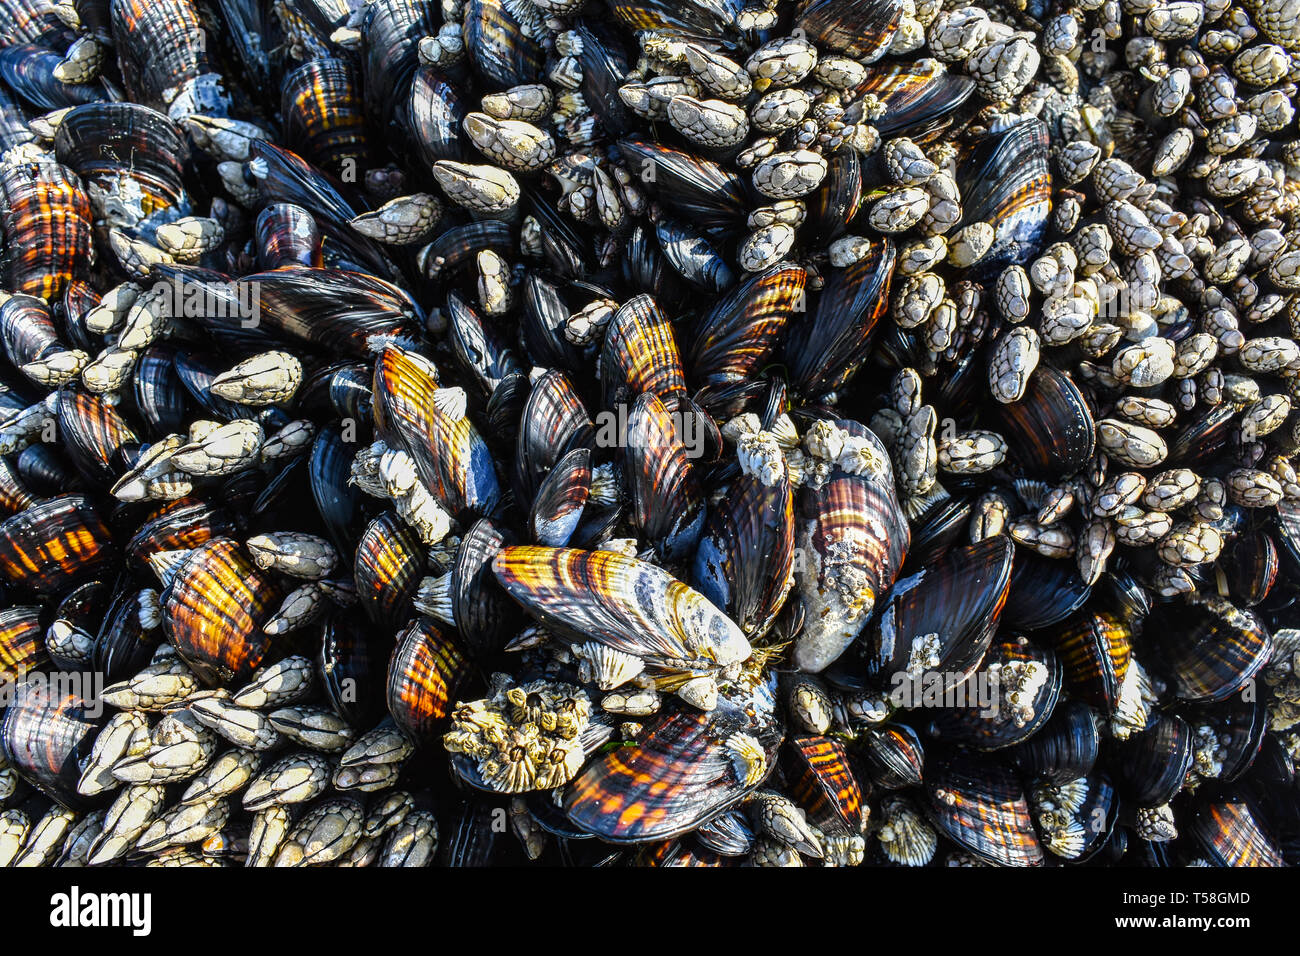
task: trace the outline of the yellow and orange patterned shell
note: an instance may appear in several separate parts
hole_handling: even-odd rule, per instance
[[[0,523],[0,572],[14,584],[42,593],[57,594],[64,592],[81,579],[89,577],[112,562],[116,556],[109,530],[89,498],[82,495],[64,495],[42,501]]]
[[[81,796],[76,789],[83,765],[91,753],[95,739],[108,717],[107,709],[100,706],[94,714],[82,698],[55,674],[48,680],[32,680],[18,684],[0,726],[0,748],[8,762],[24,780],[62,805],[75,810],[85,809],[97,802]]]
[[[113,33],[116,49],[120,51],[122,72],[131,100],[148,103],[156,108],[166,108],[164,91],[177,87],[203,74],[216,72],[207,52],[209,40],[196,7],[191,0],[113,0],[111,7]]]
[[[707,713],[688,708],[661,711],[647,722],[642,735],[634,746],[616,746],[590,760],[565,791],[562,806],[572,823],[610,843],[637,843],[668,839],[693,829],[752,790],[770,770],[784,732],[776,713],[772,680],[749,692],[723,693],[715,710]],[[746,781],[745,767],[728,744],[738,734],[748,735],[762,749],[764,762],[752,783]]]
[[[626,301],[610,320],[602,348],[600,366],[607,407],[613,408],[621,403],[630,403],[643,393],[650,392],[671,408],[686,395],[684,374],[671,323],[651,297],[643,294]]]
[[[24,486],[18,474],[7,458],[0,458],[0,517],[6,517],[19,513],[38,501],[37,497]]]
[[[1239,799],[1206,800],[1198,809],[1191,828],[1194,839],[1213,864],[1220,866],[1243,867],[1281,867],[1287,864],[1279,849],[1262,829],[1249,805]]]
[[[89,479],[102,486],[108,486],[119,476],[120,464],[115,461],[115,454],[122,446],[138,441],[137,435],[122,417],[114,406],[99,395],[65,386],[59,393],[55,407],[60,439],[79,470]]]
[[[228,538],[215,538],[197,547],[182,560],[164,597],[164,626],[169,639],[179,654],[206,684],[213,686],[246,681],[268,651],[273,640],[261,630],[261,624],[276,610],[282,595],[279,585],[257,569],[239,544]]]
[[[0,171],[0,232],[4,237],[3,277],[5,290],[51,300],[61,295],[65,286],[75,278],[84,278],[93,260],[92,213],[89,200],[77,178],[63,166],[49,162],[12,164]]]
[[[418,742],[426,741],[436,736],[436,726],[447,717],[454,703],[457,688],[467,672],[469,664],[454,640],[443,634],[427,617],[421,617],[400,632],[388,667],[387,682],[388,710],[395,723]]]
[[[839,741],[826,736],[802,736],[792,739],[789,749],[791,772],[791,798],[816,821],[841,821],[853,833],[861,833],[865,822],[863,811],[863,790],[850,763],[848,753]]]
[[[693,375],[693,381],[702,385],[743,381],[758,372],[767,361],[793,312],[805,308],[806,269],[798,266],[781,264],[744,281],[722,299],[699,323],[693,341],[686,350],[687,360]]]
[[[424,552],[418,537],[410,527],[393,513],[387,512],[369,523],[358,541],[354,567],[354,578],[359,604],[371,620],[391,631],[406,621],[410,614],[413,600],[424,569]]]
[[[307,61],[286,75],[281,85],[281,109],[284,119],[285,145],[335,176],[345,175],[350,167],[354,175],[370,167],[369,147],[358,79],[353,68],[347,61],[334,58],[322,58]]]
[[[0,683],[12,683],[17,681],[22,673],[40,666],[49,659],[44,643],[44,628],[40,625],[40,606],[16,606],[0,610]]]
[[[1044,866],[1044,857],[1020,783],[1010,771],[987,758],[959,755],[948,762],[927,770],[925,785],[927,798],[926,813],[941,832],[980,858],[995,865],[1033,867]]]
[[[125,546],[126,559],[136,573],[147,577],[152,572],[149,560],[152,555],[161,551],[190,550],[216,537],[226,537],[236,533],[236,527],[225,509],[191,496],[164,503],[152,510]]]
[[[1062,624],[1059,631],[1048,628],[1043,632],[1056,651],[1063,668],[1065,679],[1072,693],[1108,714],[1113,714],[1119,700],[1119,695],[1132,655],[1131,632],[1123,621],[1109,612],[1084,610]]]

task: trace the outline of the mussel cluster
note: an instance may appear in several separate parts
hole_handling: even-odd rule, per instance
[[[1300,144],[1293,105],[1300,76],[1300,6],[1282,0],[698,0],[0,0],[0,863],[15,865],[964,865],[1286,865],[1300,858],[1300,477]]]

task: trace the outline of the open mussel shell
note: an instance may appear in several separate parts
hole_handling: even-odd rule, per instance
[[[413,458],[422,481],[452,517],[460,517],[467,511],[489,516],[498,506],[501,494],[489,449],[462,409],[442,408],[436,394],[439,388],[430,362],[394,345],[381,351],[374,372],[374,415],[377,431],[390,447],[403,449]]]
[[[1138,807],[1153,807],[1168,803],[1181,790],[1194,759],[1194,743],[1192,731],[1186,721],[1176,714],[1162,714],[1148,729],[1124,742],[1119,747],[1112,762],[1112,770],[1124,797]]]
[[[721,693],[716,709],[707,713],[670,704],[649,720],[633,746],[615,747],[591,759],[564,791],[563,808],[570,821],[609,843],[638,843],[669,838],[687,832],[738,801],[763,782],[772,768],[784,733],[774,697],[775,679],[768,679],[750,690],[732,688]]]
[[[359,604],[373,623],[391,633],[410,617],[415,594],[424,571],[424,550],[416,533],[392,512],[385,512],[368,523],[356,546],[354,577]]]
[[[1119,702],[1121,690],[1132,654],[1132,636],[1129,628],[1121,619],[1106,611],[1083,610],[1059,627],[1044,631],[1044,638],[1057,652],[1070,692],[1108,715],[1113,714]]]
[[[1147,621],[1145,632],[1159,651],[1159,660],[1174,682],[1174,692],[1180,699],[1192,701],[1221,701],[1236,694],[1246,687],[1269,659],[1273,648],[1271,637],[1262,622],[1253,612],[1237,608],[1222,599],[1213,598],[1196,604],[1168,604],[1160,606]]]
[[[60,684],[56,674],[18,684],[14,689],[0,728],[0,746],[7,761],[27,782],[60,804],[74,810],[87,809],[94,804],[76,791],[85,761],[89,759],[94,742],[106,718],[102,705],[88,707],[86,701]]]
[[[696,588],[740,625],[743,632],[752,637],[762,636],[778,614],[789,593],[794,559],[795,534],[792,487],[786,470],[769,486],[756,475],[743,474],[736,479],[725,496],[709,507],[706,522],[695,553],[691,580]]]
[[[112,563],[116,556],[109,530],[89,498],[82,495],[65,495],[44,500],[0,522],[0,573],[13,584],[41,593],[59,595],[81,581],[92,577]]]
[[[1253,802],[1238,794],[1228,792],[1201,794],[1189,828],[1192,840],[1211,865],[1225,867],[1278,867],[1287,865],[1281,850],[1265,827],[1264,821]]]
[[[868,731],[865,761],[872,782],[878,786],[888,790],[901,789],[919,785],[923,779],[924,763],[924,750],[920,739],[915,730],[904,724],[893,724]]]
[[[104,616],[103,623],[96,638],[91,660],[95,670],[103,673],[105,682],[109,684],[132,677],[148,664],[163,636],[159,624],[157,595],[152,592],[124,587],[115,597]]]
[[[1086,604],[1093,588],[1082,581],[1073,562],[1047,558],[1027,549],[1022,549],[1017,553],[1003,619],[1006,626],[1025,631],[1054,630],[1052,626],[1064,620]]]
[[[356,608],[332,614],[323,626],[317,658],[317,667],[326,696],[336,714],[353,726],[370,727],[384,710],[385,690],[385,671],[392,648],[391,630],[376,630]]]
[[[696,325],[693,342],[684,350],[695,386],[717,385],[749,379],[765,365],[792,314],[804,308],[807,271],[799,266],[781,264],[745,280],[716,304]]]
[[[992,643],[980,667],[968,680],[953,689],[953,697],[960,706],[934,708],[929,728],[931,736],[980,750],[990,751],[1012,746],[1030,738],[1050,718],[1060,694],[1063,673],[1054,653],[1049,649],[1036,646],[1024,638],[1008,637]]]
[[[124,551],[129,568],[142,579],[151,579],[153,574],[149,558],[157,552],[192,549],[214,538],[233,536],[236,532],[236,526],[230,515],[224,508],[193,497],[186,497],[162,504],[149,514],[126,545]]]
[[[1095,420],[1083,394],[1067,373],[1041,364],[1031,375],[1025,394],[1020,401],[1007,405],[999,404],[995,410],[1001,431],[1011,449],[1011,458],[1030,474],[1050,478],[1072,475],[1087,465],[1095,451],[1096,431]]]
[[[686,394],[684,374],[672,327],[667,317],[649,295],[639,295],[624,303],[609,321],[599,362],[606,407],[612,409],[622,403],[630,404],[645,392],[656,396],[670,409]]]
[[[803,7],[795,26],[797,31],[819,47],[835,51],[857,60],[870,60],[880,55],[888,46],[902,16],[903,7],[900,0],[814,0]]]
[[[428,618],[417,618],[398,633],[387,671],[386,692],[388,711],[396,724],[418,742],[426,742],[433,738],[440,723],[447,717],[454,703],[458,686],[468,672],[468,663],[455,641],[442,633]]]
[[[783,355],[791,387],[799,394],[815,398],[842,388],[857,372],[868,354],[878,322],[888,311],[891,281],[897,258],[894,242],[886,238],[874,243],[863,257],[846,267],[832,272],[818,298],[816,308],[809,314],[797,315],[789,323]]]
[[[654,393],[643,393],[634,402],[627,416],[626,446],[623,456],[623,473],[632,505],[632,520],[665,560],[682,560],[693,554],[703,528],[705,517],[703,490],[684,440],[688,432],[696,431],[693,415],[683,410],[673,417]]]
[[[1044,866],[1044,855],[1035,830],[1023,789],[1013,773],[994,760],[969,754],[959,754],[928,768],[924,784],[926,814],[942,833],[985,862],[1002,866]]]
[[[44,629],[40,622],[41,608],[35,605],[21,605],[0,609],[0,682],[13,683],[28,671],[41,666],[49,660],[44,641]]]
[[[163,597],[165,632],[171,644],[206,685],[213,686],[245,682],[266,656],[272,642],[260,626],[278,607],[282,596],[280,586],[257,569],[238,543],[228,538],[215,538],[195,548],[181,560]]]
[[[876,683],[893,690],[910,681],[909,667],[915,641],[933,636],[935,643],[936,671],[944,672],[944,691],[953,688],[975,672],[983,660],[997,628],[1010,583],[1014,549],[1009,538],[999,535],[949,552],[933,566],[895,583],[873,626],[867,632],[862,653],[866,674]]]
[[[1033,735],[1008,752],[1026,780],[1044,780],[1059,784],[1089,774],[1097,761],[1101,744],[1100,730],[1096,716],[1088,705],[1077,699],[1062,700],[1054,710],[1050,719]]]

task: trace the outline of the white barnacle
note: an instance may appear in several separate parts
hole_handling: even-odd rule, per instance
[[[743,732],[737,732],[727,738],[724,745],[730,754],[735,772],[746,787],[756,786],[765,778],[768,770],[765,751],[759,741],[751,735]]]
[[[911,677],[918,678],[927,671],[934,669],[941,664],[940,653],[942,649],[942,644],[939,633],[934,632],[916,636],[912,639],[906,672]]]

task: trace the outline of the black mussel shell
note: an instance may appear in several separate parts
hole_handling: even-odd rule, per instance
[[[365,113],[372,121],[381,123],[390,117],[405,93],[412,76],[419,67],[418,44],[421,38],[436,34],[439,26],[436,6],[431,3],[406,0],[377,0],[366,5],[361,28],[364,43],[363,82],[365,93]],[[467,51],[470,42],[466,36]]]
[[[1058,784],[1042,782],[1030,790],[1030,805],[1039,828],[1043,848],[1057,856],[1075,862],[1083,862],[1098,853],[1110,837],[1120,811],[1120,803],[1114,787],[1104,773],[1095,772],[1083,777]]]
[[[18,456],[18,470],[5,458],[0,458],[0,517],[8,517],[24,510],[39,501],[37,493],[44,490],[37,482],[33,482],[31,473],[24,478],[21,465],[23,454],[33,449],[46,450],[47,446],[43,444],[31,446]],[[49,477],[57,478],[62,476],[56,473]],[[35,486],[29,489],[27,483]],[[58,488],[57,484],[50,491]]]
[[[807,202],[807,218],[802,228],[810,235],[815,235],[830,241],[843,234],[862,206],[864,194],[862,162],[856,151],[849,149],[834,153],[827,159],[828,173]]]
[[[538,367],[575,371],[583,367],[581,351],[567,339],[564,329],[571,312],[557,285],[536,274],[530,274],[523,283],[522,309],[520,313],[521,340],[526,353]]]
[[[108,486],[119,476],[114,457],[123,446],[137,442],[138,437],[113,406],[97,395],[68,387],[59,390],[55,406],[59,436],[77,468],[89,481],[101,486]]]
[[[632,520],[666,560],[681,560],[692,554],[703,528],[705,516],[703,491],[691,459],[691,452],[684,443],[686,415],[679,416],[683,424],[681,430],[655,393],[643,393],[633,404],[627,416],[626,446],[623,457],[623,473],[632,504]]]
[[[963,224],[986,222],[995,225],[994,243],[977,265],[975,278],[997,275],[1006,265],[1027,263],[1037,255],[1042,246],[1051,209],[1051,177],[1048,156],[1050,138],[1046,123],[1036,118],[1027,118],[999,133],[991,134],[980,143],[959,170],[958,185],[962,196]]]
[[[462,538],[451,573],[451,601],[457,632],[470,655],[482,657],[497,652],[517,629],[519,618],[517,607],[500,586],[492,570],[492,561],[503,548],[515,542],[514,534],[488,519],[481,519],[472,525]]]
[[[1279,563],[1278,548],[1270,534],[1262,529],[1241,534],[1229,545],[1226,557],[1220,564],[1228,579],[1229,592],[1237,602],[1246,607],[1256,606],[1267,598],[1277,578]]]
[[[969,527],[972,504],[968,497],[949,497],[936,503],[916,520],[908,556],[908,569],[923,568],[931,565],[950,549]],[[1012,586],[1004,616],[1011,626],[1024,627],[1011,619],[1012,601],[1015,594],[1015,575],[1021,567],[1021,554],[1013,568]]]
[[[652,30],[686,38],[699,39],[729,47],[735,46],[740,39],[736,21],[743,7],[741,0],[646,0],[609,0],[610,11],[632,31]]]
[[[709,160],[663,144],[634,138],[624,138],[618,144],[628,168],[645,183],[648,190],[675,210],[681,219],[716,237],[734,233],[742,229],[747,211],[747,191],[744,183],[735,173]]]
[[[228,538],[214,538],[195,548],[181,560],[163,597],[164,627],[169,641],[205,684],[212,686],[246,682],[271,648],[271,639],[260,627],[279,606],[283,592],[278,584],[258,570],[238,543]]]
[[[330,615],[323,628],[317,658],[317,666],[328,701],[338,716],[355,726],[372,726],[384,708],[384,690],[385,670],[393,647],[389,630],[376,631],[355,608]]]
[[[7,761],[23,779],[60,804],[75,810],[87,809],[96,803],[78,794],[77,787],[84,763],[89,759],[94,742],[107,717],[101,704],[88,705],[80,696],[60,686],[57,674],[17,684],[0,726],[0,746]]]
[[[460,270],[475,267],[478,252],[489,250],[505,253],[511,248],[512,229],[509,224],[500,220],[491,219],[453,225],[441,232],[420,253],[422,267],[427,278],[434,280],[451,277]]]
[[[536,82],[542,79],[545,63],[545,52],[541,42],[545,34],[540,13],[530,5],[509,3],[504,0],[466,0],[463,23],[465,48],[473,58],[477,73],[489,88],[502,89]]]
[[[943,674],[943,690],[950,690],[975,672],[983,660],[997,628],[1009,588],[1014,550],[1009,538],[1000,535],[949,552],[933,566],[895,583],[874,625],[867,630],[863,654],[867,674],[876,683],[892,691],[910,682],[909,669],[914,637],[936,634],[938,663],[932,670]]]
[[[1045,861],[1022,787],[1014,774],[993,759],[968,754],[960,754],[929,768],[925,779],[926,813],[941,832],[984,861],[998,866],[1043,866]]]
[[[1199,800],[1189,828],[1191,836],[1196,846],[1213,866],[1230,867],[1278,867],[1287,865],[1281,851],[1265,828],[1257,808],[1248,800],[1239,795],[1228,793],[1220,795],[1207,793]]]
[[[281,112],[286,145],[320,167],[336,175],[368,169],[372,164],[358,77],[351,63],[342,59],[325,57],[308,60],[287,73],[281,83]]]
[[[132,383],[135,406],[156,435],[166,435],[180,430],[188,409],[188,394],[176,371],[174,363],[175,350],[166,345],[154,343],[142,352],[136,366]]]
[[[467,111],[461,95],[453,84],[432,66],[421,66],[416,71],[399,114],[399,123],[413,141],[416,155],[426,167],[440,160],[462,161],[468,159],[468,149],[462,126]],[[508,225],[495,219],[475,224],[487,226],[493,222],[499,229],[508,229]]]
[[[81,581],[90,578],[111,565],[116,556],[109,530],[89,498],[81,495],[66,495],[44,500],[0,522],[0,573],[13,584],[38,592],[55,595],[62,594]]]
[[[765,779],[773,764],[784,732],[776,707],[774,678],[748,691],[736,689],[721,694],[716,708],[710,713],[671,705],[649,719],[634,746],[615,747],[591,759],[567,787],[563,799],[564,810],[571,821],[609,843],[638,843],[665,839],[693,830],[701,823],[736,803]]]
[[[468,671],[468,662],[455,642],[425,617],[412,622],[399,633],[388,666],[386,689],[388,711],[396,724],[419,743],[431,740],[440,724],[449,714],[455,700],[458,687]]]
[[[94,646],[92,660],[95,670],[102,672],[106,683],[113,683],[131,677],[148,664],[163,637],[159,612],[158,597],[154,592],[135,589],[124,589],[117,594],[105,615]]]
[[[525,371],[512,350],[502,341],[494,330],[484,324],[477,311],[459,294],[452,292],[447,296],[447,311],[449,322],[449,338],[457,359],[473,381],[477,383],[484,398],[489,396],[506,375]]]
[[[594,436],[590,416],[568,377],[562,372],[551,368],[537,379],[523,407],[516,444],[516,496],[522,502],[531,502],[551,469],[558,461],[575,449],[591,447]]]
[[[322,267],[322,233],[315,219],[307,209],[291,203],[280,202],[267,205],[259,213],[254,226],[258,266],[265,271],[292,266],[311,267]]]
[[[1027,549],[1021,549],[1016,558],[1003,620],[1007,627],[1028,631],[1047,629],[1065,619],[1085,604],[1093,589],[1082,581],[1073,562],[1047,558]]]
[[[1009,405],[998,405],[995,411],[1001,425],[1000,430],[1010,446],[1012,460],[1030,474],[1050,478],[1072,475],[1086,466],[1095,451],[1095,420],[1083,394],[1068,374],[1046,365],[1040,365],[1031,375],[1028,386],[1021,400]]]
[[[105,96],[105,90],[99,81],[83,84],[70,84],[59,81],[53,71],[63,59],[58,53],[34,44],[17,44],[0,49],[0,78],[10,90],[38,111],[46,112],[91,103]]]
[[[1266,628],[1253,612],[1237,608],[1223,599],[1211,598],[1197,604],[1168,604],[1160,606],[1147,622],[1145,632],[1159,650],[1159,660],[1174,682],[1174,692],[1180,699],[1192,701],[1219,701],[1235,695],[1248,685],[1272,655],[1272,640]]]
[[[92,212],[90,203],[76,175],[58,163],[11,163],[0,170],[0,229],[8,244],[20,246],[23,255],[8,254],[0,261],[6,290],[51,299],[59,294],[68,282],[85,276],[93,259]]]
[[[745,814],[738,810],[729,810],[700,825],[694,832],[694,837],[703,849],[723,857],[743,857],[749,853],[755,841],[755,834]]]
[[[1234,435],[1234,422],[1236,410],[1231,403],[1224,403],[1209,409],[1176,433],[1168,442],[1169,452],[1166,463],[1171,467],[1186,467],[1195,469],[1199,466],[1211,465],[1228,454]]]
[[[1212,750],[1211,758],[1217,772],[1216,777],[1222,783],[1233,783],[1249,771],[1261,749],[1268,727],[1268,709],[1263,699],[1244,699],[1247,695],[1243,693],[1218,703],[1184,708],[1183,714],[1197,738],[1197,748],[1208,747]]]
[[[559,461],[542,484],[533,502],[529,520],[529,528],[533,538],[541,544],[553,547],[564,547],[576,531],[589,496],[591,481],[591,450],[584,448],[575,448]]]
[[[975,89],[974,81],[967,76],[949,71],[945,66],[932,58],[913,61],[901,60],[882,61],[868,68],[867,78],[852,91],[855,99],[870,94],[875,96],[885,105],[885,114],[873,124],[885,139],[905,134],[919,143],[927,142],[948,126],[952,116],[970,97]]]
[[[365,528],[356,546],[354,576],[359,604],[374,624],[390,632],[409,619],[416,590],[424,571],[424,549],[414,531],[393,513],[387,512],[372,520]]]
[[[1059,697],[1062,681],[1061,667],[1051,649],[1037,647],[1024,638],[1009,637],[992,643],[980,667],[967,681],[953,688],[952,695],[958,705],[935,708],[929,728],[929,735],[980,750],[991,751],[1015,745],[1031,737],[1049,719]]]
[[[1096,716],[1090,707],[1079,699],[1068,699],[1060,702],[1045,725],[1035,734],[1008,752],[1026,780],[1042,779],[1058,784],[1089,774],[1096,763],[1101,745],[1100,730]]]
[[[360,494],[351,481],[351,464],[356,446],[345,442],[339,428],[331,426],[322,429],[313,442],[308,464],[310,485],[315,503],[326,531],[336,546],[346,551],[351,550],[354,540],[355,519],[358,512]]]
[[[820,294],[815,309],[789,323],[784,354],[790,385],[799,394],[814,398],[833,392],[842,387],[856,374],[868,354],[878,322],[888,311],[891,281],[896,261],[894,242],[886,238],[872,245],[867,254],[849,266],[832,272]]]
[[[698,235],[688,225],[664,215],[655,225],[656,236],[667,263],[684,279],[697,289],[714,294],[723,292],[734,284],[736,278],[725,260],[709,241]]]
[[[918,785],[922,782],[924,767],[924,751],[920,738],[912,728],[904,724],[892,724],[868,732],[865,760],[872,782],[883,789],[901,789]]]
[[[1137,807],[1154,807],[1168,803],[1183,787],[1188,771],[1192,768],[1195,744],[1192,732],[1186,721],[1176,714],[1163,714],[1149,728],[1123,742],[1116,751],[1111,767],[1122,794]]]
[[[835,51],[853,59],[869,61],[881,55],[888,47],[901,19],[903,7],[900,0],[813,0],[802,9],[795,26],[800,33],[819,47]]]

